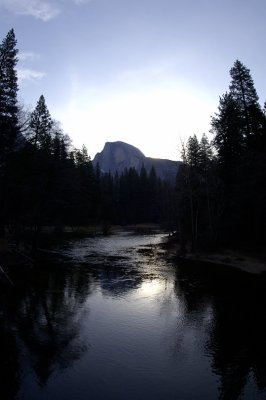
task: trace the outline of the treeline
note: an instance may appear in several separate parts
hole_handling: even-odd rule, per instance
[[[205,134],[199,141],[196,136],[192,136],[183,147],[182,156],[183,164],[178,173],[176,187],[178,211],[177,220],[177,226],[183,251],[188,243],[193,251],[200,247],[208,245],[237,246],[265,246],[266,238],[266,122],[265,108],[260,107],[258,96],[249,70],[237,59],[230,71],[231,81],[228,92],[221,96],[218,111],[211,120],[213,139],[210,144]]]
[[[94,168],[85,146],[80,149],[73,148],[70,138],[60,129],[60,124],[51,117],[43,95],[39,99],[35,108],[32,112],[27,112],[18,104],[17,97],[18,88],[16,70],[16,65],[18,61],[15,35],[12,29],[4,39],[0,47],[0,208],[0,229],[3,236],[6,230],[18,237],[28,226],[39,232],[43,226],[48,225],[60,228],[64,225],[79,225],[100,224],[107,226],[114,223],[119,224],[146,222],[159,222],[172,220],[168,215],[169,204],[173,199],[173,188],[158,178],[154,168],[147,172],[143,166],[139,174],[135,169],[126,170],[121,176],[114,177],[109,174],[101,174],[99,167]]]
[[[174,188],[171,184],[164,181],[157,177],[153,166],[148,173],[143,165],[139,173],[133,168],[126,169],[119,177],[117,173],[114,177],[110,174],[105,174],[100,177],[100,203],[100,220],[122,225],[140,223],[159,223],[166,228],[173,229],[173,222],[172,222],[174,203]]]

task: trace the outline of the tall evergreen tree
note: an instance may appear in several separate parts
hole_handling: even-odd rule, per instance
[[[214,159],[213,150],[211,145],[206,135],[204,133],[200,141],[199,161],[199,165],[201,176],[202,186],[206,189],[202,191],[205,192],[205,196],[206,200],[205,202],[206,216],[204,223],[208,221],[207,226],[208,224],[208,230],[210,242],[214,240],[214,234],[213,211],[214,207],[213,202],[214,204],[213,198],[215,190],[214,189],[214,183],[215,179],[213,179],[214,175],[213,173]]]
[[[211,145],[205,133],[202,136],[202,137],[199,144],[200,149],[199,152],[199,163],[202,170],[202,171],[207,172],[211,167],[211,162],[213,159],[213,150]]]
[[[13,153],[15,149],[16,141],[18,136],[17,97],[18,86],[17,83],[17,74],[15,68],[18,60],[17,57],[16,40],[13,28],[8,33],[0,45],[0,189],[0,236],[4,234],[4,224],[7,217],[7,211],[9,207],[9,194],[13,191],[7,187],[11,180],[10,177],[10,164]]]
[[[73,221],[81,225],[87,224],[93,220],[95,220],[95,202],[94,198],[95,196],[94,192],[96,183],[95,182],[95,175],[93,166],[86,147],[87,146],[83,145],[81,150],[74,150],[75,170],[73,186],[74,193],[72,205],[74,207],[73,212]]]
[[[199,141],[196,135],[189,138],[186,144],[183,144],[182,153],[182,157],[183,165],[181,165],[178,171],[176,185],[177,217],[178,229],[180,233],[180,247],[181,253],[185,253],[185,243],[188,241],[190,245],[191,251],[195,251],[199,245],[201,246],[206,242],[211,243],[214,237],[213,216],[213,181],[211,178],[212,161],[213,157],[211,146],[205,134],[204,133],[200,141]]]
[[[18,111],[17,104],[17,94],[18,90],[16,66],[18,60],[17,55],[18,51],[16,47],[17,42],[15,36],[14,30],[11,29],[0,46],[0,166],[8,154],[14,149],[15,143],[18,133],[18,120],[17,115]]]
[[[263,135],[262,130],[265,125],[265,119],[260,105],[258,96],[249,69],[238,60],[236,60],[230,71],[230,75],[232,79],[229,87],[232,98],[236,103],[242,118],[242,134],[245,139],[247,146],[251,144],[257,144],[257,138]]]
[[[51,135],[52,131],[53,123],[51,116],[46,104],[45,99],[43,95],[41,95],[37,103],[35,110],[31,114],[29,125],[29,131],[27,135],[28,140],[32,143],[35,148],[45,150],[49,152],[51,149],[52,138]]]
[[[231,93],[227,93],[220,98],[220,103],[218,109],[218,113],[212,118],[211,123],[212,128],[211,132],[215,135],[214,138],[213,143],[217,151],[218,162],[223,165],[224,171],[226,168],[226,175],[230,177],[234,172],[236,165],[239,163],[241,155],[245,146],[245,140],[242,129],[242,115],[240,110],[236,101]]]
[[[232,79],[231,83],[229,87],[230,91],[234,99],[240,104],[241,108],[244,113],[248,111],[248,106],[255,105],[259,106],[258,100],[259,100],[254,84],[253,80],[250,73],[250,70],[245,66],[238,60],[236,60],[233,66],[230,70],[230,75]]]
[[[258,96],[249,70],[237,59],[230,71],[231,78],[230,91],[220,98],[219,112],[212,119],[212,131],[215,135],[213,142],[217,151],[218,166],[216,171],[217,189],[217,202],[219,209],[219,230],[221,239],[231,242],[248,238],[251,242],[256,237],[258,243],[265,226],[265,214],[261,199],[265,199],[264,181],[266,140],[266,119],[258,100]]]
[[[186,154],[187,158],[187,163],[188,161],[189,166],[197,169],[199,167],[200,159],[200,145],[196,135],[189,137],[187,144]]]

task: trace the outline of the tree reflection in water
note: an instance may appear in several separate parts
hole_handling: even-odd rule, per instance
[[[67,367],[74,361],[80,358],[86,347],[80,339],[80,328],[81,320],[88,309],[85,304],[90,292],[90,281],[87,275],[79,269],[69,271],[62,268],[58,268],[54,266],[50,272],[39,270],[35,271],[27,287],[23,286],[23,292],[8,291],[3,301],[1,319],[1,343],[3,358],[1,365],[1,376],[8,379],[3,379],[2,391],[5,395],[5,399],[13,399],[19,389],[20,383],[18,372],[28,367],[33,368],[40,385],[45,385],[54,369],[62,369]]]
[[[0,388],[1,398],[8,400],[14,399],[19,389],[20,384],[19,361],[20,356],[16,338],[15,323],[13,319],[14,312],[16,312],[17,301],[18,299],[16,294],[11,290],[6,291],[2,289],[0,293],[0,302],[1,306],[0,315],[0,352],[1,356],[0,367]]]
[[[198,266],[182,265],[177,268],[176,289],[177,294],[182,297],[186,305],[187,319],[193,311],[196,315],[199,307],[209,304],[213,312],[212,323],[206,348],[207,355],[211,356],[213,372],[220,377],[220,400],[236,400],[247,390],[246,385],[252,374],[260,391],[266,390],[266,318],[265,314],[266,304],[266,281],[263,276],[252,275],[233,269],[228,269],[211,268],[205,265]]]

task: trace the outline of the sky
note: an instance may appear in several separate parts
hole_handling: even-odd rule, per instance
[[[249,68],[262,105],[266,99],[266,55],[265,48],[266,26],[266,0],[62,0],[0,0],[0,42],[4,39],[8,31],[13,28],[17,37],[18,56],[19,100],[29,109],[34,109],[39,98],[43,94],[52,117],[60,122],[64,131],[71,137],[74,146],[79,148],[85,144],[91,157],[102,150],[105,143],[120,140],[138,147],[146,156],[176,160],[180,159],[181,143],[194,134],[200,137],[205,132],[211,140],[210,122],[218,107],[219,97],[227,91],[230,83],[229,71],[237,58]]]

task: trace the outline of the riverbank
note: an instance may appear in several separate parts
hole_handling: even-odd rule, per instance
[[[174,247],[172,244],[168,250],[169,257],[172,257],[183,262],[200,263],[205,263],[211,265],[214,267],[231,267],[236,268],[249,273],[254,274],[266,273],[266,251],[254,251],[250,252],[242,250],[225,249],[217,251],[209,252],[186,253],[185,255],[180,255],[179,248],[175,245]]]
[[[266,271],[266,261],[263,256],[257,257],[230,250],[226,250],[220,253],[204,254],[194,256],[190,255],[191,259],[203,261],[218,265],[225,266],[229,266],[240,269],[246,272],[254,274],[258,274]]]

